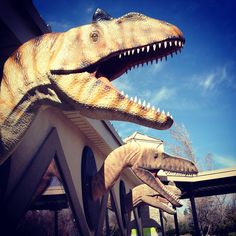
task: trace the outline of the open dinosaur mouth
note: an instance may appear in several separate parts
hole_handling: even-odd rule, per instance
[[[180,206],[182,206],[182,203],[181,203],[179,198],[181,197],[174,194],[176,193],[174,193],[168,189],[167,189],[166,185],[163,184],[158,175],[158,172],[161,170],[149,170],[153,175],[160,188],[164,191],[166,195],[162,197],[166,197],[164,198],[166,199],[172,204],[179,207]]]
[[[133,67],[141,65],[145,63],[156,61],[156,63],[164,58],[167,59],[168,54],[169,55],[173,56],[173,52],[174,53],[180,52],[184,44],[185,40],[183,38],[179,38],[173,37],[175,38],[169,38],[165,40],[147,45],[142,46],[128,49],[114,53],[110,55],[97,64],[96,73],[96,78],[102,77],[106,77],[111,81],[115,79],[123,74]]]
[[[181,52],[181,50],[185,42],[184,38],[171,37],[173,38],[168,38],[162,41],[157,42],[150,44],[132,48],[127,49],[115,52],[103,59],[91,68],[86,68],[89,70],[95,70],[94,74],[96,78],[103,80],[106,78],[105,82],[112,86],[110,82],[121,76],[122,74],[126,73],[133,68],[138,67],[141,65],[155,62],[156,63],[163,60],[164,57],[166,61],[168,56],[172,57],[174,53],[176,54]],[[122,97],[125,97],[131,101],[143,107],[147,111],[152,111],[165,116],[168,121],[166,127],[170,127],[173,122],[173,118],[170,113],[155,107],[149,103],[144,100],[143,101],[139,98],[135,97],[129,97],[129,95],[113,87],[115,89],[119,92]]]
[[[159,193],[173,205],[178,207],[182,206],[182,203],[180,201],[180,194],[176,194],[173,192],[163,184],[161,180],[159,175],[162,175],[163,171],[168,174],[174,175],[185,176],[194,176],[196,173],[194,171],[190,172],[190,171],[185,172],[175,171],[168,171],[161,169],[157,169],[141,168],[151,173],[153,177],[154,177],[157,184],[161,190]],[[164,194],[160,193],[163,192]]]
[[[91,98],[91,103],[90,105],[88,98],[86,106],[90,107],[94,109],[94,103],[97,102],[97,107],[101,107],[100,109],[103,113],[100,118],[97,113],[95,118],[104,119],[104,114],[106,114],[106,119],[115,120],[127,121],[143,125],[144,126],[161,130],[167,129],[171,127],[173,123],[173,118],[170,113],[155,107],[148,102],[142,100],[136,97],[129,97],[128,95],[114,87],[111,82],[133,67],[147,63],[161,60],[181,51],[181,48],[184,46],[185,40],[182,36],[176,36],[174,37],[170,37],[157,42],[153,42],[149,44],[126,49],[114,52],[104,57],[95,63],[81,69],[69,70],[51,70],[51,74],[64,75],[76,74],[78,73],[87,72],[92,75],[96,79],[100,81],[104,89],[104,98],[106,95],[106,102],[110,101],[109,105],[106,103],[103,107],[98,101]],[[89,116],[89,112],[86,108],[86,115]],[[114,93],[109,93],[107,90],[114,91]],[[110,111],[116,111],[115,113],[111,113]],[[93,114],[90,115],[93,119]]]

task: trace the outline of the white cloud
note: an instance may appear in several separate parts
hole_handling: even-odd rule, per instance
[[[214,155],[214,160],[213,160],[216,164],[216,165],[221,167],[219,168],[229,168],[236,167],[236,157],[225,155],[220,155],[214,154],[213,157]]]
[[[215,74],[211,74],[213,73],[210,74],[205,77],[207,78],[202,79],[200,82],[200,86],[202,86],[205,90],[212,89],[214,88],[215,84]]]
[[[173,88],[162,87],[161,89],[156,92],[156,94],[153,93],[152,103],[159,103],[165,100],[167,100],[174,96],[176,94],[176,90],[177,89]]]
[[[123,75],[118,79],[112,82],[113,85],[120,91],[124,91],[126,93],[130,93],[136,89],[133,85],[131,81],[132,80],[127,77],[130,77],[126,74]]]
[[[214,70],[208,73],[200,75],[195,76],[195,79],[199,81],[200,88],[201,86],[205,92],[206,91],[207,91],[215,89],[224,83],[230,82],[231,77],[229,76],[228,71],[227,65],[223,65],[225,66],[218,67]]]
[[[158,73],[163,69],[163,68],[165,64],[163,62],[159,62],[156,64],[152,65],[151,70],[152,68],[152,73],[155,73],[153,74]]]

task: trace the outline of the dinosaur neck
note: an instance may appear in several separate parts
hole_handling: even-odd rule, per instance
[[[129,167],[130,165],[130,161],[132,157],[137,155],[138,152],[137,147],[129,144],[125,144],[111,152],[106,159],[97,174],[93,177],[91,185],[91,190],[93,199],[96,200],[106,192],[110,189],[111,189],[119,177],[123,169]]]
[[[31,111],[30,112],[31,101],[28,96],[23,98],[23,95],[21,94],[20,88],[15,89],[15,86],[9,82],[8,78],[4,74],[2,81],[1,87],[0,108],[0,166],[6,159],[6,158],[12,154],[12,150],[25,133],[27,128],[31,123],[36,115]],[[24,89],[24,86],[22,86],[21,89]]]
[[[37,114],[39,105],[44,104],[46,100],[55,100],[55,94],[51,95],[46,88],[50,83],[46,74],[50,58],[46,56],[48,50],[53,44],[57,36],[50,39],[52,40],[41,40],[44,38],[49,38],[48,34],[34,39],[24,44],[10,57],[9,57],[4,66],[3,75],[0,90],[0,166],[12,153],[14,148],[21,139]]]

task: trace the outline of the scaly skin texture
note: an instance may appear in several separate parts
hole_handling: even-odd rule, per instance
[[[126,168],[131,168],[135,175],[144,183],[157,192],[163,197],[168,200],[171,204],[178,207],[181,206],[177,196],[170,192],[162,183],[158,177],[157,171],[161,170],[168,171],[189,175],[199,173],[194,163],[188,160],[178,157],[171,156],[163,152],[159,151],[155,145],[151,146],[146,146],[133,142],[124,145],[116,149],[110,153],[104,162],[102,166],[96,175],[92,178],[91,191],[93,199],[96,200],[105,193],[110,190],[119,177],[122,171]],[[155,176],[151,174],[155,172]]]
[[[135,98],[129,99],[112,86],[111,82],[133,66],[164,57],[180,50],[184,42],[183,33],[175,26],[162,21],[150,18],[139,13],[130,13],[119,18],[106,17],[106,13],[99,14],[95,13],[94,21],[90,24],[75,28],[63,33],[50,33],[31,40],[22,45],[5,63],[0,90],[0,165],[10,156],[29,127],[42,106],[55,106],[61,109],[70,110],[77,110],[86,116],[97,119],[122,120],[131,122],[161,130],[170,128],[173,122],[170,115],[151,108],[149,104],[142,104]]]
[[[168,205],[168,200],[164,198],[162,198],[160,194],[145,184],[142,184],[137,186],[130,190],[130,192],[126,194],[125,200],[124,205],[125,203],[125,209],[126,213],[128,213],[134,209],[136,207],[142,205],[148,205],[159,209],[169,214],[175,214],[176,212],[173,208]],[[174,185],[168,185],[166,186],[167,190],[179,198],[181,195],[181,190]],[[109,196],[107,207],[111,210],[113,210],[112,207],[111,199]]]

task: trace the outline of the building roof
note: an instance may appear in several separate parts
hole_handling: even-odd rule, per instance
[[[160,177],[163,182],[174,181],[179,188],[181,188],[184,193],[183,198],[189,198],[192,194],[196,197],[210,196],[215,195],[234,193],[236,192],[236,168],[226,168],[228,169],[223,169],[208,171],[201,172],[194,176],[185,176],[171,175],[167,175],[163,173],[161,177]]]
[[[146,142],[152,143],[163,144],[163,141],[160,139],[145,135],[145,134],[140,133],[136,131],[137,132],[135,132],[131,135],[124,139],[125,144],[126,143],[129,142],[133,140],[137,141]]]
[[[32,0],[13,1],[5,0],[1,0],[0,17],[0,81],[2,76],[2,69],[5,62],[8,57],[23,43],[34,37],[47,33],[51,31],[50,27],[46,24],[40,16],[38,12],[33,5]]]

